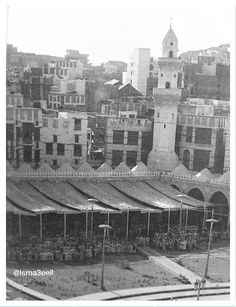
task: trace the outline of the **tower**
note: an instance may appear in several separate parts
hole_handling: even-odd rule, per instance
[[[153,95],[154,101],[154,115],[153,146],[152,150],[149,154],[147,164],[150,169],[155,170],[171,171],[179,165],[179,159],[175,152],[175,138],[177,118],[177,108],[181,93],[181,89],[178,88],[179,78],[178,78],[182,69],[182,65],[181,60],[177,58],[178,46],[178,40],[171,26],[165,37],[162,44],[162,57],[158,58],[158,87],[154,89]]]
[[[133,87],[137,89],[142,95],[146,96],[147,88],[147,78],[149,77],[150,63],[150,49],[148,48],[135,48],[130,59],[130,63],[128,64],[127,71],[123,76],[123,80],[122,80],[124,84],[129,83],[131,83]]]

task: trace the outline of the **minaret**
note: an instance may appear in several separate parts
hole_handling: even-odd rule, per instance
[[[158,59],[158,87],[154,91],[153,95],[154,101],[154,120],[153,143],[153,148],[149,155],[147,164],[150,169],[155,170],[171,171],[179,165],[179,159],[175,152],[175,138],[177,118],[177,108],[181,93],[181,89],[178,88],[178,74],[182,69],[182,65],[181,60],[177,58],[178,46],[178,40],[170,25],[170,28],[165,37],[162,44],[162,57]]]

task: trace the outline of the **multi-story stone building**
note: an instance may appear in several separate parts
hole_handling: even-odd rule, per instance
[[[147,92],[147,80],[149,76],[150,66],[150,49],[148,48],[138,48],[134,49],[131,57],[127,67],[127,72],[123,73],[123,77],[122,84],[131,83],[142,95],[146,96]]]
[[[58,61],[52,62],[48,64],[48,67],[44,67],[44,74],[52,74],[63,78],[74,79],[81,77],[82,77],[83,73],[83,63],[78,60],[61,60],[63,61]]]
[[[39,145],[40,139],[40,129],[42,126],[42,111],[40,108],[24,107],[23,104],[23,96],[20,94],[8,94],[6,98],[7,98],[6,121],[6,157],[8,161],[10,161],[13,166],[18,167],[25,162],[29,163],[33,167],[40,165],[41,158]]]
[[[214,109],[213,105],[204,105],[190,104],[188,101],[188,104],[180,104],[177,124],[175,146],[175,150],[180,159],[187,169],[195,171],[200,171],[205,168],[211,169],[214,173],[221,173],[229,169],[229,116],[214,116]]]
[[[73,110],[82,112],[86,111],[85,101],[85,97],[86,81],[84,80],[63,80],[56,78],[54,78],[54,86],[51,86],[51,88],[48,97],[48,107],[49,109],[58,110]]]
[[[43,116],[43,126],[40,131],[40,142],[39,149],[41,150],[43,161],[54,167],[60,166],[66,162],[75,167],[82,162],[86,161],[87,157],[87,113],[65,112],[59,112],[54,116]]]
[[[133,118],[129,118],[109,117],[107,119],[105,135],[105,160],[113,166],[116,166],[123,161],[130,167],[134,166],[141,161],[147,164],[147,156],[151,149],[152,139],[152,121],[148,119]]]

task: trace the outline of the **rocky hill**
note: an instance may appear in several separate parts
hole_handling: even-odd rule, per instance
[[[193,62],[193,63],[198,61],[198,57],[201,56],[210,56],[215,57],[216,61],[216,62],[225,64],[229,65],[230,59],[230,53],[228,50],[230,46],[229,44],[223,44],[217,47],[211,47],[207,49],[190,51],[185,52],[179,55],[185,61],[189,62]]]

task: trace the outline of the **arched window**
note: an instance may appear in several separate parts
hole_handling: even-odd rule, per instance
[[[189,150],[185,150],[183,154],[183,165],[188,169],[189,169],[190,155],[190,154]]]
[[[170,82],[166,82],[165,87],[167,89],[171,88],[170,87]]]
[[[173,58],[173,51],[171,51],[173,50],[169,51],[169,58]]]

